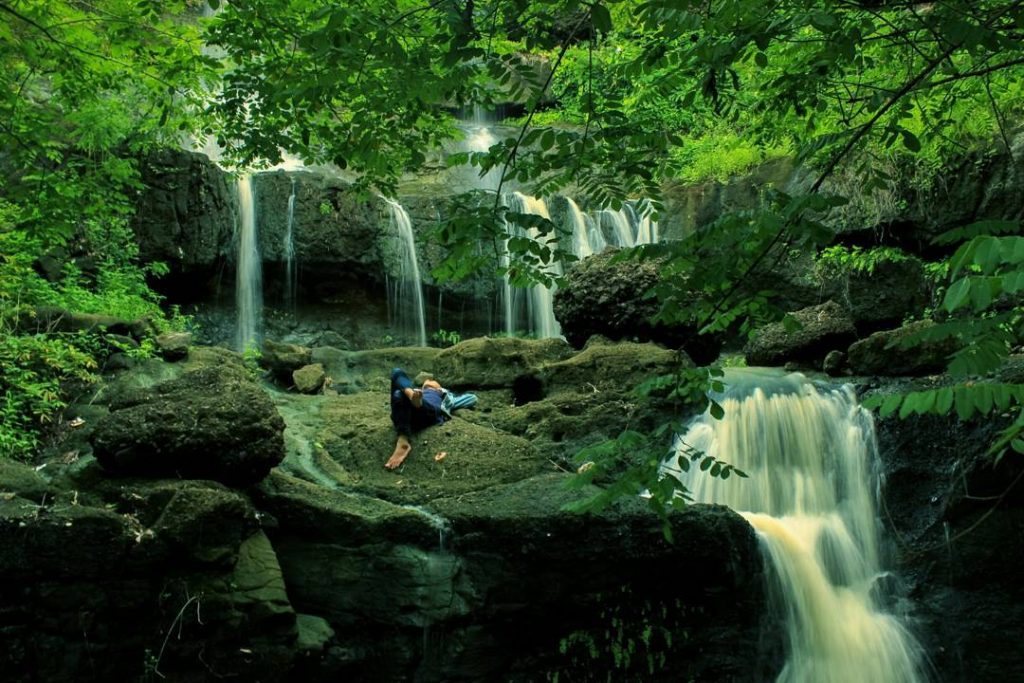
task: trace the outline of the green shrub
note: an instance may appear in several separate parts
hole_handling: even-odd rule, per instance
[[[53,421],[66,406],[66,398],[70,384],[89,384],[97,379],[93,373],[97,366],[94,357],[80,348],[76,342],[87,342],[85,333],[58,336],[5,334],[0,334],[0,458],[28,459],[39,446],[44,427]]]

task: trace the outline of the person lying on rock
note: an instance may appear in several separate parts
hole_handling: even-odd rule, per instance
[[[456,395],[446,390],[430,374],[422,373],[416,377],[421,384],[421,388],[415,388],[415,384],[401,368],[394,368],[391,373],[390,401],[392,422],[398,435],[394,451],[384,467],[392,471],[402,464],[411,451],[411,436],[415,432],[431,426],[442,424],[452,417],[452,410],[474,406],[478,398],[472,394]]]

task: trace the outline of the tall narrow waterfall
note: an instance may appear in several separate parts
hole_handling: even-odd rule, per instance
[[[680,453],[691,447],[732,464],[749,474],[749,479],[714,479],[694,466],[682,476],[698,502],[726,504],[740,512],[758,532],[764,553],[773,568],[788,646],[787,662],[777,680],[784,683],[912,683],[924,680],[921,648],[896,617],[881,610],[874,593],[876,579],[884,575],[880,567],[876,497],[878,487],[877,452],[872,416],[857,404],[851,389],[817,389],[800,375],[770,375],[763,370],[731,371],[725,378],[730,387],[721,402],[726,412],[723,420],[700,416],[679,440]],[[668,463],[665,469],[679,473],[678,460]]]
[[[410,218],[404,207],[392,200],[384,198],[389,214],[389,233],[394,237],[399,269],[398,280],[394,284],[392,295],[392,307],[399,327],[404,330],[414,330],[419,346],[426,346],[425,306],[413,230]]]
[[[528,332],[539,338],[557,337],[561,335],[561,328],[553,313],[553,289],[543,285],[535,285],[524,291],[510,286],[507,276],[504,283],[506,333],[512,334],[516,332],[516,322],[524,318],[522,307],[525,300],[526,305],[525,316],[528,326]],[[515,192],[509,195],[506,200],[511,210],[519,213],[537,216],[550,220],[550,216],[545,201]],[[518,236],[528,236],[534,239],[541,238],[540,232],[535,228],[522,229],[510,226],[510,237]],[[553,275],[561,275],[561,266],[557,263],[552,263],[547,270]],[[504,266],[508,263],[506,256]]]
[[[257,221],[252,187],[249,176],[241,176],[237,182],[238,209],[236,275],[235,279],[237,324],[237,349],[243,351],[252,344],[258,344],[260,331],[262,312],[262,269],[257,230]]]
[[[285,261],[284,301],[287,306],[295,306],[297,283],[297,271],[295,265],[294,222],[294,216],[296,197],[296,179],[292,176],[291,183],[291,192],[287,204],[287,213],[286,228],[283,245],[283,250]]]

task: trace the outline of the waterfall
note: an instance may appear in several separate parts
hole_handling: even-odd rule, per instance
[[[601,232],[593,219],[582,211],[573,199],[566,197],[568,211],[566,216],[567,226],[572,235],[572,250],[575,256],[580,259],[602,252],[607,245]]]
[[[291,192],[287,204],[287,213],[286,228],[283,245],[285,265],[284,301],[287,306],[293,307],[295,303],[297,284],[297,272],[295,266],[294,223],[294,214],[296,198],[296,179],[291,177]]]
[[[251,182],[249,176],[241,176],[237,182],[238,211],[236,275],[235,279],[237,322],[237,349],[244,352],[251,344],[258,344],[262,313],[262,277],[254,199]]]
[[[525,317],[528,325],[528,332],[538,338],[548,338],[561,336],[561,328],[553,313],[553,288],[542,285],[534,285],[525,291],[511,286],[507,275],[504,281],[505,316],[506,332],[511,335],[516,332],[515,326],[517,321],[524,317],[523,306],[524,300],[526,305]],[[522,194],[514,191],[505,198],[510,210],[519,213],[537,216],[550,220],[548,209],[544,200]],[[509,225],[509,238],[524,236],[537,240],[541,239],[541,233],[535,228],[524,229]],[[548,272],[553,275],[561,275],[561,266],[557,262],[548,265]],[[503,258],[502,266],[507,266],[509,262],[507,254]],[[545,239],[555,239],[551,236]]]
[[[599,212],[598,217],[602,224],[608,226],[610,230],[609,233],[610,241],[615,247],[626,248],[633,247],[636,242],[634,232],[625,210],[621,209],[617,211],[610,209],[604,209]]]
[[[664,467],[680,476],[692,492],[695,501],[728,505],[741,513],[757,531],[763,551],[773,571],[788,648],[787,662],[777,680],[783,683],[912,683],[925,680],[921,647],[894,616],[880,609],[875,594],[875,581],[885,575],[880,566],[876,497],[879,481],[877,448],[871,414],[858,405],[851,389],[817,389],[800,375],[779,376],[758,369],[727,372],[728,393],[720,400],[726,416],[720,421],[705,415],[696,419],[676,445],[680,453],[692,448],[728,462],[749,474],[749,479],[712,478],[695,466],[680,474],[678,455]]]
[[[639,200],[638,202],[627,205],[629,211],[632,219],[636,226],[636,245],[657,243],[660,239],[658,223],[652,219],[652,210],[647,200]]]
[[[398,278],[393,287],[393,309],[399,327],[403,329],[415,329],[417,336],[417,343],[421,346],[427,346],[425,318],[425,307],[414,236],[410,218],[404,207],[392,200],[384,198],[389,214],[389,232],[395,236],[394,244],[398,257]]]

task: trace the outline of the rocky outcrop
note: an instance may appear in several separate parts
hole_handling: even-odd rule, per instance
[[[316,264],[340,266],[377,278],[381,277],[380,266],[379,236],[386,219],[382,214],[379,201],[368,199],[352,189],[351,184],[325,172],[275,171],[254,175],[252,180],[255,205],[259,221],[259,244],[261,257],[267,262],[284,262],[286,249],[285,238],[289,219],[288,204],[294,188],[295,197],[292,218],[292,229],[296,259],[306,267]]]
[[[847,312],[835,302],[830,301],[823,304],[803,309],[792,313],[791,330],[784,322],[772,323],[757,329],[754,337],[743,350],[748,365],[778,366],[791,362],[820,368],[823,360],[830,351],[845,348],[856,338],[856,330]]]
[[[100,463],[111,472],[156,477],[176,476],[213,479],[234,485],[247,485],[260,480],[285,457],[282,436],[284,423],[265,393],[241,370],[227,366],[198,369],[145,391],[129,393],[112,403],[110,413],[91,436],[94,452]]]
[[[959,422],[955,416],[913,415],[902,421],[894,416],[879,422],[878,433],[886,484],[883,490],[886,526],[893,541],[900,576],[908,583],[916,629],[935,670],[943,680],[999,682],[1024,665],[1024,658],[1016,644],[1024,616],[1024,588],[1020,581],[1020,547],[1024,534],[1024,491],[1021,487],[1022,462],[1011,453],[996,464],[988,450],[1003,422],[997,418]],[[934,383],[918,381],[880,388],[883,393],[934,388]]]
[[[861,271],[823,280],[822,289],[830,293],[833,299],[847,309],[859,333],[863,334],[899,325],[906,319],[920,316],[928,303],[929,289],[921,262],[914,258],[896,261],[888,260],[881,261],[870,271]]]
[[[694,508],[670,520],[679,544],[667,544],[657,525],[637,505],[593,518],[563,512],[565,475],[550,474],[503,486],[490,486],[436,501],[431,507],[445,518],[343,493],[325,499],[312,485],[277,474],[262,484],[260,504],[281,523],[273,537],[292,599],[298,610],[326,618],[346,650],[332,661],[334,671],[376,680],[538,680],[557,672],[586,679],[588,672],[618,670],[626,679],[675,680],[679,677],[758,681],[766,674],[751,656],[730,654],[728,642],[746,641],[760,624],[757,614],[764,599],[756,545],[751,530],[735,514],[721,508]],[[609,652],[621,639],[642,653],[632,662],[614,661]],[[637,638],[646,623],[656,635],[645,644]],[[598,661],[590,660],[588,641],[598,647]],[[775,666],[766,642],[765,670]],[[647,666],[647,654],[661,663],[652,671]]]
[[[142,189],[136,201],[136,211],[132,226],[139,244],[140,258],[143,262],[162,261],[178,272],[207,269],[228,253],[235,225],[235,202],[228,175],[209,160],[205,155],[172,148],[164,148],[151,153],[140,162]]]
[[[958,350],[959,344],[955,339],[949,338],[938,341],[923,339],[911,347],[906,347],[901,343],[911,337],[920,337],[936,326],[932,320],[923,320],[908,324],[897,329],[877,332],[851,345],[848,351],[848,367],[853,374],[864,375],[912,376],[939,373],[946,369],[950,356]]]
[[[1024,133],[1017,131],[1012,135],[1009,150],[1001,140],[993,140],[957,157],[946,160],[942,169],[921,171],[913,166],[919,161],[910,155],[886,171],[895,179],[888,189],[865,194],[856,190],[857,178],[840,174],[825,184],[825,190],[849,197],[852,202],[834,212],[829,221],[851,237],[861,236],[862,241],[898,245],[914,253],[930,254],[936,251],[931,239],[947,230],[985,219],[1019,220],[1024,217],[1024,200],[1019,190],[1024,182]]]
[[[4,603],[0,657],[5,679],[17,683],[39,680],[66,681],[132,680],[153,675],[177,680],[205,680],[213,673],[281,681],[294,656],[295,616],[286,598],[281,572],[265,535],[257,530],[253,508],[243,496],[208,482],[122,482],[87,491],[61,490],[44,504],[17,498],[0,504],[0,543],[7,549],[0,560],[0,599]]]
[[[755,534],[742,518],[725,508],[696,506],[672,514],[667,522],[676,542],[666,542],[663,524],[642,501],[626,498],[598,515],[570,514],[563,506],[598,493],[597,487],[567,488],[570,450],[628,428],[647,429],[668,416],[653,405],[636,406],[626,387],[686,360],[652,344],[614,344],[596,338],[579,354],[560,341],[470,340],[445,351],[415,348],[349,352],[324,347],[310,351],[345,381],[345,391],[308,396],[273,390],[258,399],[235,353],[196,347],[180,362],[145,361],[100,392],[89,417],[46,462],[50,482],[28,467],[0,471],[0,539],[17,550],[0,559],[0,599],[4,600],[0,661],[7,671],[39,671],[50,680],[128,680],[145,674],[186,681],[233,675],[250,680],[346,680],[443,681],[588,679],[611,672],[621,679],[766,681],[780,666],[781,639],[777,625],[766,622],[765,574]],[[228,432],[251,445],[251,414],[228,415],[243,398],[250,412],[259,400],[272,401],[288,419],[287,459],[257,484],[243,491],[208,480],[110,477],[111,454],[156,458],[181,445],[180,462],[191,463],[184,450],[222,458],[241,451]],[[395,365],[485,384],[476,409],[457,411],[455,419],[414,435],[412,452],[396,473],[382,468],[396,438],[387,412],[388,370]],[[525,405],[513,405],[514,386],[521,377],[536,377],[544,391]],[[138,420],[118,415],[137,409]],[[19,683],[36,674],[12,676]]]
[[[713,180],[697,183],[669,183],[664,189],[665,208],[661,222],[663,234],[668,239],[678,239],[701,227],[708,225],[724,213],[728,212],[754,209],[762,205],[765,190],[772,187],[785,190],[796,177],[794,165],[792,159],[782,158],[765,163],[725,181]]]
[[[659,309],[658,301],[644,295],[659,282],[660,261],[651,260],[639,261],[633,259],[617,261],[613,250],[607,250],[602,254],[592,256],[574,265],[566,275],[565,282],[554,294],[554,312],[569,343],[580,349],[593,334],[613,340],[651,341],[675,348],[682,348],[698,363],[708,363],[718,356],[722,341],[711,335],[698,335],[695,324],[664,325],[652,322]]]

